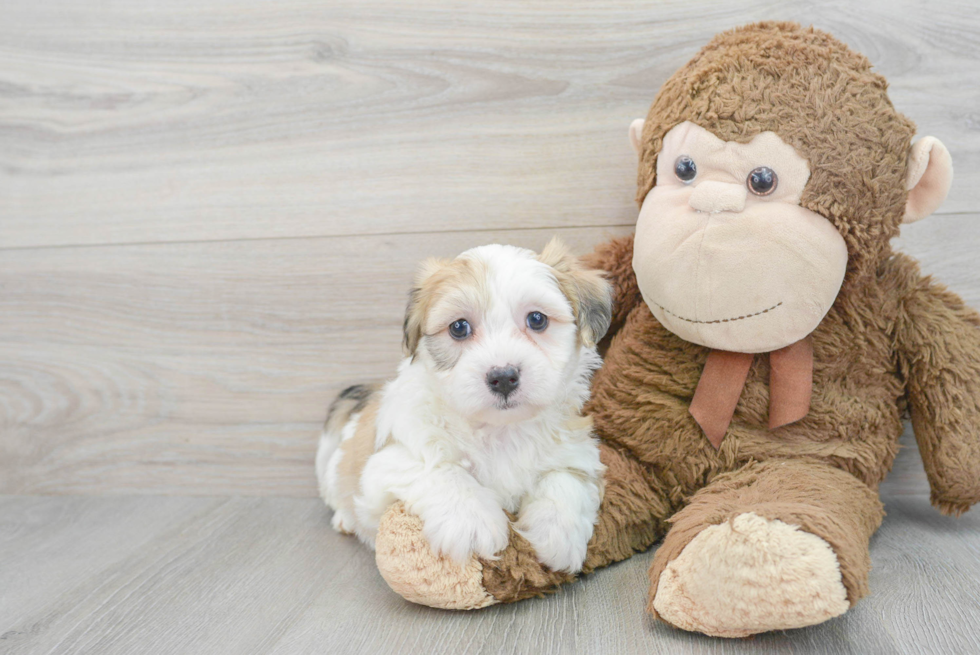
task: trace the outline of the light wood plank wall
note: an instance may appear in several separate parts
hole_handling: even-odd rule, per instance
[[[899,244],[976,306],[980,301],[980,15],[971,2],[728,2],[443,2],[200,0],[101,3],[13,0],[4,4],[0,26],[0,493],[110,493],[315,495],[311,458],[327,402],[346,382],[390,376],[398,357],[404,295],[414,264],[425,255],[448,255],[493,240],[538,248],[557,233],[582,253],[603,239],[628,233],[634,220],[635,160],[625,137],[630,120],[643,115],[660,84],[716,32],[756,19],[792,19],[831,31],[866,54],[889,79],[895,105],[951,148],[957,176],[950,198],[937,216],[907,229]]]

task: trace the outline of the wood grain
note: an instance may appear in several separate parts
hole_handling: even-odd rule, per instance
[[[973,2],[924,3],[913,1],[772,3],[765,0],[691,2],[626,0],[575,5],[487,0],[466,3],[335,0],[331,2],[228,0],[88,4],[65,0],[37,3],[18,1],[5,3],[0,45],[0,247],[213,240],[626,224],[634,219],[635,160],[625,133],[632,118],[643,116],[661,83],[716,32],[758,19],[792,19],[827,29],[864,53],[890,78],[893,103],[917,122],[922,133],[939,136],[952,150],[958,176],[943,213],[975,212],[980,204],[980,32]]]
[[[334,548],[321,502],[284,499],[170,499],[146,498],[80,499],[7,498],[0,505],[6,523],[16,529],[0,546],[0,565],[17,585],[4,591],[4,601],[13,611],[1,615],[0,648],[5,652],[107,653],[140,652],[169,653],[265,652],[295,617],[328,588],[341,572],[350,574],[352,567],[370,580],[365,564],[374,564],[368,553]],[[29,581],[52,578],[58,573],[58,583],[36,588]],[[60,521],[69,512],[76,518],[66,526]],[[131,535],[141,527],[153,528],[145,535]],[[146,525],[151,517],[160,520],[158,525]]]
[[[629,227],[408,235],[11,250],[0,257],[0,391],[0,490],[7,493],[114,493],[315,495],[312,456],[327,402],[347,383],[390,377],[399,358],[404,299],[413,267],[423,254],[450,256],[474,245],[498,240],[540,248],[555,231],[582,253],[600,240],[629,231]],[[923,267],[980,307],[980,270],[971,263],[980,247],[977,215],[939,216],[908,227],[900,245],[922,259]]]
[[[625,655],[650,652],[719,654],[788,652],[851,653],[967,653],[980,651],[980,588],[980,514],[974,511],[959,519],[943,517],[930,507],[922,486],[907,495],[883,494],[888,515],[872,543],[871,595],[842,617],[812,628],[761,635],[749,640],[719,640],[677,630],[650,620],[644,613],[652,551],[593,574],[551,596],[472,612],[446,612],[409,604],[390,591],[376,570],[372,553],[354,539],[336,534],[328,527],[329,512],[317,499],[229,498],[0,497],[0,565],[6,586],[0,597],[0,651],[17,654],[98,652],[104,654],[142,652],[152,643],[154,653],[507,653],[569,653]],[[899,467],[920,465],[915,452],[899,454]]]
[[[452,256],[474,245],[502,241],[540,249],[555,232],[581,253],[605,238],[626,233],[628,228],[574,229],[192,243],[6,251],[0,261],[0,411],[0,491],[8,493],[137,493],[315,495],[312,456],[328,402],[348,383],[391,377],[401,357],[401,329],[406,295],[414,269],[422,255]]]
[[[567,236],[580,251],[633,225],[633,160],[623,127],[644,111],[658,85],[717,30],[774,14],[768,2],[707,2],[694,11],[689,2],[617,2],[578,7],[520,3],[280,2],[226,1],[88,5],[57,0],[50,3],[10,2],[0,29],[0,414],[0,491],[24,493],[313,494],[311,458],[319,422],[331,396],[347,382],[389,376],[397,362],[401,311],[411,268],[425,254],[449,255],[494,239],[539,247],[555,231]],[[976,208],[980,149],[974,113],[980,87],[980,26],[965,4],[828,3],[781,6],[782,15],[829,29],[866,54],[890,77],[895,103],[951,146],[959,173],[945,213],[908,228],[899,243],[974,305],[980,304],[980,272],[972,260],[980,245]]]
[[[660,84],[717,31],[764,18],[792,19],[828,30],[867,55],[890,80],[893,104],[950,147],[957,172],[950,198],[937,216],[907,228],[896,244],[975,306],[980,306],[980,15],[970,1],[766,2],[616,0],[584,4],[522,1],[206,0],[5,2],[0,23],[0,493],[99,496],[0,496],[0,653],[371,653],[375,652],[734,653],[980,653],[980,514],[945,519],[928,506],[928,485],[910,429],[882,493],[889,516],[872,542],[872,595],[843,617],[817,627],[737,641],[714,640],[666,628],[644,616],[650,552],[594,574],[551,597],[470,613],[442,612],[408,604],[387,589],[366,548],[329,530],[328,513],[317,499],[251,496],[314,496],[313,451],[327,402],[346,382],[390,376],[399,357],[400,323],[410,273],[418,260],[497,240],[538,248],[557,232],[580,252],[633,226],[635,161],[625,135],[630,120],[644,114]]]

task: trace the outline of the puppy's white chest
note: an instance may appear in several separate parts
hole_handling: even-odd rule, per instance
[[[519,430],[503,428],[481,434],[477,441],[479,446],[472,451],[462,455],[459,464],[473,475],[480,484],[494,492],[505,509],[516,512],[519,508],[521,499],[532,490],[541,473],[548,465],[547,459],[533,440]]]

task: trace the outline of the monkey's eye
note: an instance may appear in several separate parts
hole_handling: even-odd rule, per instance
[[[449,325],[448,329],[451,336],[457,340],[462,340],[467,338],[472,332],[471,326],[466,319],[458,319]]]
[[[682,155],[675,160],[674,169],[676,177],[684,183],[689,183],[697,176],[697,168],[695,163],[692,158],[686,155]]]
[[[770,167],[763,166],[755,169],[749,173],[746,182],[749,189],[754,195],[765,196],[770,194],[776,189],[778,182],[778,178],[775,172]]]
[[[539,332],[544,331],[548,325],[548,317],[541,312],[537,311],[533,311],[528,314],[526,318],[526,324],[531,330]]]

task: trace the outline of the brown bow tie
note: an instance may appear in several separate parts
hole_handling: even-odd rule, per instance
[[[728,428],[754,358],[755,354],[712,350],[708,356],[689,410],[704,432],[715,449],[719,448]],[[769,428],[774,429],[800,420],[808,413],[812,391],[813,351],[810,336],[788,346],[770,353],[770,377]]]

